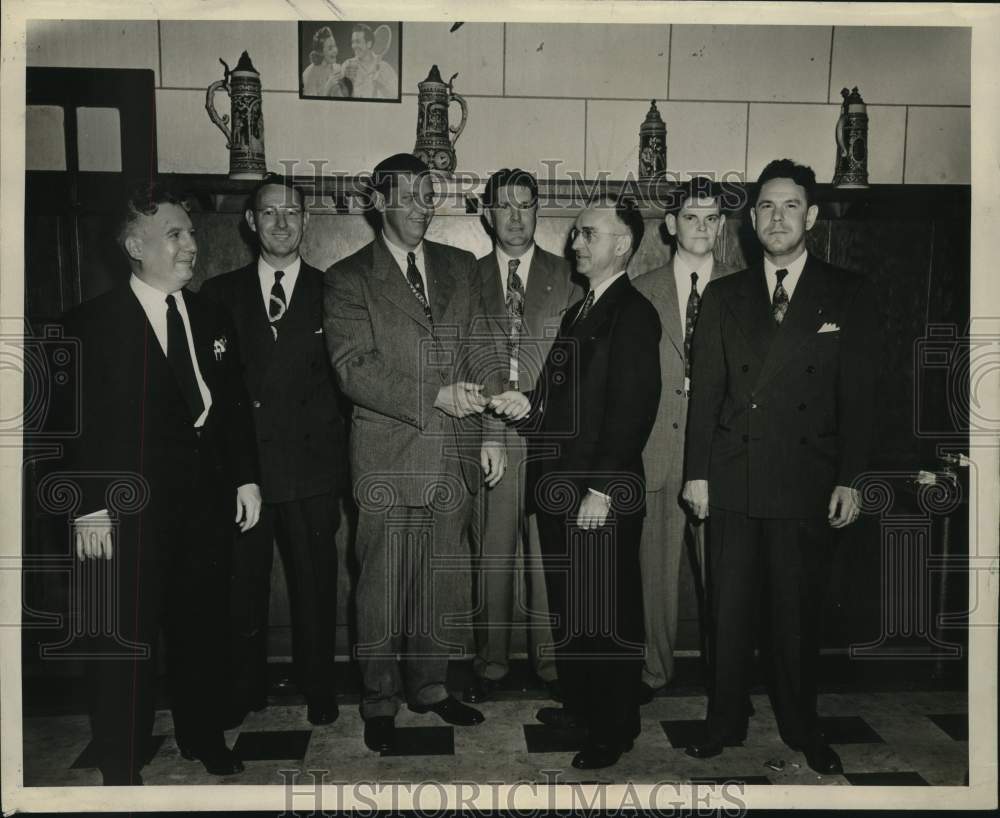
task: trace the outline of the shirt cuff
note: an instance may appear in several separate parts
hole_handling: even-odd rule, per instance
[[[610,506],[611,504],[611,497],[608,495],[595,490],[589,487],[588,491],[592,494],[602,499]]]

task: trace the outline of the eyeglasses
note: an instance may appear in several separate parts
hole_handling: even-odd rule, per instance
[[[582,236],[587,245],[592,244],[594,237],[599,235],[604,236],[610,236],[619,237],[627,235],[622,233],[603,232],[589,227],[577,228],[575,227],[570,230],[569,236],[571,243],[575,242],[578,236]]]

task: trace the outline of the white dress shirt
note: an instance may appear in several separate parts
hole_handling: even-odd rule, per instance
[[[258,271],[261,293],[266,313],[269,308],[271,290],[275,282],[275,274],[278,268],[274,268],[266,261],[261,256],[258,260]],[[281,268],[284,274],[280,283],[285,293],[286,299],[286,308],[291,302],[293,292],[301,266],[301,257],[297,257],[289,266]]]
[[[167,355],[167,294],[147,284],[133,274],[130,279],[130,286],[144,311],[164,354]],[[178,291],[173,294],[183,324],[196,379],[204,406],[203,413],[193,422],[196,429],[203,426],[212,404],[211,394],[202,376],[195,351],[191,327],[182,292]]]
[[[425,297],[430,301],[430,295],[428,286],[422,241],[411,251],[395,245],[386,235],[383,230],[382,237],[386,246],[398,265],[409,288],[409,280],[406,275],[408,263],[407,257],[408,253],[413,252],[415,256],[415,262],[424,286]]]
[[[776,270],[785,268],[788,272],[782,283],[784,289],[787,294],[790,303],[808,256],[807,252],[803,250],[799,257],[789,264],[779,268],[765,256],[764,261],[764,269],[769,296],[769,300],[773,301],[773,297],[777,284]]]
[[[678,301],[680,325],[683,329],[686,325],[687,313],[687,304],[691,289],[691,273],[698,273],[698,278],[697,288],[700,296],[704,293],[704,289],[710,280],[715,260],[711,254],[701,260],[695,265],[679,251],[675,255],[673,261],[673,272]]]

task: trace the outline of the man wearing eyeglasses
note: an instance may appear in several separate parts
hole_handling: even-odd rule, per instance
[[[529,438],[528,507],[536,511],[554,628],[558,672],[565,701],[564,709],[542,707],[536,718],[556,728],[585,727],[588,735],[585,747],[571,762],[577,769],[595,769],[615,764],[623,752],[629,751],[640,730],[638,694],[644,649],[639,550],[645,506],[645,491],[642,452],[654,423],[660,394],[659,342],[661,331],[656,309],[630,284],[626,268],[644,233],[641,214],[632,206],[601,199],[578,215],[571,236],[577,271],[589,281],[587,297],[567,310],[537,386],[530,394],[510,390],[491,399],[492,410],[514,422]]]
[[[259,245],[259,258],[246,267],[208,280],[201,291],[229,309],[241,340],[245,375],[250,394],[262,476],[263,509],[260,524],[238,538],[234,546],[231,613],[233,635],[227,727],[237,727],[249,711],[267,707],[267,647],[270,583],[275,537],[282,555],[293,620],[293,652],[297,684],[307,702],[307,720],[316,725],[332,723],[339,716],[334,669],[336,620],[337,558],[335,535],[339,522],[339,497],[346,473],[345,431],[322,331],[323,274],[303,261],[299,251],[309,219],[300,192],[286,179],[275,176],[264,179],[252,193],[244,216]]]
[[[567,307],[582,298],[582,288],[572,281],[568,261],[537,246],[534,240],[538,203],[537,182],[526,170],[505,168],[490,176],[483,193],[484,219],[494,241],[494,251],[478,261],[485,311],[491,332],[497,339],[497,359],[508,389],[533,388]],[[489,700],[509,670],[508,652],[515,609],[518,552],[523,556],[525,596],[518,601],[525,616],[533,669],[555,699],[559,696],[544,580],[541,571],[536,518],[524,512],[525,441],[511,428],[502,432],[508,458],[506,479],[476,497],[471,537],[477,561],[473,587],[477,593],[476,654],[473,664],[474,678],[464,691],[464,700],[473,703]]]

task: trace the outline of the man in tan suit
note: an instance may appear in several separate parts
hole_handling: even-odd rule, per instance
[[[397,154],[378,164],[373,173],[372,205],[380,216],[375,240],[329,269],[325,275],[324,328],[329,353],[340,387],[354,405],[350,438],[350,460],[359,515],[356,542],[358,564],[356,653],[363,679],[361,710],[365,723],[365,744],[376,753],[393,750],[395,715],[404,699],[413,712],[434,712],[450,724],[469,726],[483,722],[483,714],[449,696],[445,685],[448,657],[461,651],[461,640],[447,638],[441,627],[448,612],[454,613],[469,575],[457,569],[463,558],[462,536],[470,521],[471,501],[485,472],[488,487],[503,475],[505,459],[501,445],[482,445],[482,411],[499,384],[484,383],[470,362],[476,360],[476,342],[470,337],[480,309],[479,279],[472,254],[423,239],[434,213],[434,190],[427,166],[411,154]]]
[[[683,483],[683,457],[690,382],[690,346],[702,292],[709,281],[732,273],[736,269],[715,260],[712,253],[725,221],[718,194],[708,179],[696,177],[673,192],[664,221],[676,245],[670,262],[633,280],[636,288],[657,308],[663,331],[659,345],[662,389],[656,421],[643,455],[646,478],[647,510],[640,551],[642,570],[646,650],[639,701],[648,702],[656,691],[670,682],[674,672],[673,653],[677,637],[680,563],[686,541],[694,544],[699,564],[703,567],[704,525],[689,517],[679,498]]]
[[[516,599],[525,615],[533,669],[555,699],[559,697],[544,575],[541,568],[536,518],[526,514],[524,501],[525,441],[513,428],[502,431],[507,454],[507,472],[503,481],[476,497],[471,536],[476,562],[474,585],[476,600],[476,656],[473,663],[474,679],[464,690],[464,701],[475,703],[489,699],[509,669],[508,653]],[[538,200],[536,180],[524,170],[503,168],[490,177],[483,192],[484,216],[494,240],[494,251],[477,262],[489,333],[497,340],[497,362],[503,371],[504,389],[533,390],[567,307],[583,297],[583,289],[572,281],[568,261],[534,244]],[[526,595],[515,594],[519,549],[523,560]]]

